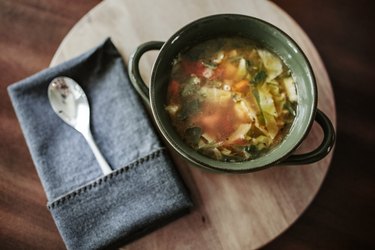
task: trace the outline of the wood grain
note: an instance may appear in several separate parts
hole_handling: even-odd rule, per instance
[[[49,212],[46,206],[46,196],[38,177],[8,95],[6,87],[12,83],[22,79],[47,67],[60,42],[77,20],[99,2],[99,0],[78,1],[74,4],[63,6],[59,1],[39,0],[0,0],[0,145],[0,249],[64,249],[65,247]]]
[[[374,235],[375,213],[375,170],[373,163],[375,132],[375,119],[373,110],[375,69],[374,35],[372,31],[375,23],[374,4],[372,0],[359,0],[355,1],[343,0],[276,0],[277,4],[297,21],[313,42],[322,58],[328,71],[334,91],[337,111],[338,139],[331,165],[318,194],[299,219],[287,230],[274,240],[267,244],[263,249],[343,249],[375,249]],[[100,0],[77,0],[72,4],[58,0],[0,0],[0,171],[0,249],[66,249],[46,207],[46,198],[33,164],[8,96],[6,90],[7,86],[48,66],[59,44],[71,27],[89,10],[97,4]],[[213,241],[212,246],[220,249],[221,245],[207,228],[208,218],[197,214],[194,218],[198,226],[194,229],[206,228],[202,238]],[[184,237],[176,232],[157,231],[162,238]],[[196,241],[184,238],[183,243],[189,244],[197,249],[205,249],[205,246]],[[202,199],[196,184],[191,186],[191,190],[197,200]],[[187,169],[183,175],[191,184],[193,176]],[[177,221],[190,234],[192,229],[185,223]],[[148,244],[152,250],[161,245],[155,242]],[[135,242],[130,246],[135,249],[142,247]],[[179,248],[172,244],[165,244],[165,248]],[[175,230],[179,228],[173,223],[167,226]],[[141,35],[142,42],[150,39]],[[169,17],[158,17],[163,21]],[[218,5],[225,1],[217,1]],[[143,18],[151,18],[143,14]]]
[[[310,203],[317,192],[327,171],[331,159],[331,155],[317,163],[306,166],[297,166],[286,168],[276,168],[246,175],[221,175],[209,173],[192,167],[174,154],[175,161],[191,192],[196,205],[192,213],[136,241],[123,249],[175,249],[253,249],[261,247],[276,237],[291,225],[301,214]],[[161,1],[153,2],[142,0],[135,3],[128,1],[109,0],[101,3],[76,24],[63,41],[50,64],[55,65],[77,55],[94,46],[107,37],[111,37],[126,62],[131,54],[139,44],[151,40],[165,40],[182,26],[198,18],[212,14],[227,12],[245,14],[261,18],[278,26],[294,38],[308,56],[316,75],[319,94],[319,107],[335,122],[336,118],[333,94],[330,82],[323,64],[315,48],[303,31],[290,17],[273,3],[261,0],[224,2],[218,5],[213,1]],[[306,152],[317,146],[321,138],[321,130],[315,125],[309,136],[299,150]],[[143,59],[143,73],[145,80],[149,78],[155,53]],[[153,11],[144,16],[145,5]]]

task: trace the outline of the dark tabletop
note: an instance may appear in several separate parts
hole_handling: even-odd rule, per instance
[[[370,0],[343,1],[337,0],[283,0],[275,2],[300,24],[315,45],[324,62],[332,83],[335,96],[337,115],[337,143],[331,165],[320,191],[312,203],[300,218],[285,232],[265,247],[267,249],[375,249],[375,165],[372,160],[375,153],[375,104],[375,41],[374,37],[375,23],[375,3]],[[69,3],[58,0],[0,0],[0,249],[65,249],[46,205],[46,198],[33,164],[6,90],[7,86],[47,67],[58,46],[71,27],[89,10],[101,1],[97,0],[79,0]]]

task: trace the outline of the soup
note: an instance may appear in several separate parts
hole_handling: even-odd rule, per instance
[[[294,80],[290,70],[277,55],[249,40],[244,38],[224,38],[206,41],[183,51],[174,59],[168,88],[166,109],[177,132],[188,145],[202,154],[220,161],[244,161],[254,159],[264,154],[280,143],[288,131],[296,115],[297,103],[297,93]]]

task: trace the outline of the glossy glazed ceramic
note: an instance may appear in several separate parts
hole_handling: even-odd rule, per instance
[[[182,156],[194,164],[201,167],[222,172],[248,172],[262,169],[269,166],[280,164],[306,164],[320,160],[330,152],[335,140],[335,132],[329,118],[316,108],[318,95],[314,74],[307,58],[297,44],[286,34],[273,25],[259,19],[247,16],[232,14],[222,14],[202,18],[187,25],[178,31],[165,42],[150,42],[140,45],[131,58],[129,64],[129,70],[131,81],[138,92],[146,102],[150,105],[153,117],[161,134],[172,147]],[[298,106],[295,120],[289,132],[281,143],[265,155],[253,160],[241,162],[223,162],[211,159],[197,152],[184,143],[171,124],[169,116],[165,110],[166,96],[172,61],[180,51],[208,39],[224,36],[239,36],[247,38],[256,42],[279,55],[291,70],[295,81],[298,95]],[[293,151],[300,145],[310,130],[315,119],[322,128],[324,133],[324,139],[320,146],[312,152],[300,155],[292,155]],[[140,76],[138,65],[140,58],[146,51],[160,49],[160,52],[154,64],[148,89]]]

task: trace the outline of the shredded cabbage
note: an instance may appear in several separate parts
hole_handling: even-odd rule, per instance
[[[270,52],[266,50],[258,49],[258,53],[262,60],[264,66],[267,71],[267,75],[266,82],[268,82],[274,79],[282,73],[282,63],[280,59]]]

